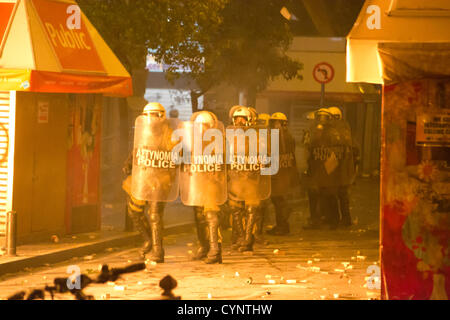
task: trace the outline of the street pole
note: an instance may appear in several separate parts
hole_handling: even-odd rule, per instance
[[[9,211],[7,214],[6,235],[6,254],[9,256],[16,256],[17,234],[17,213],[14,211]]]
[[[324,107],[324,103],[325,89],[325,84],[323,83],[321,83],[321,91],[320,104],[320,108],[323,108]]]

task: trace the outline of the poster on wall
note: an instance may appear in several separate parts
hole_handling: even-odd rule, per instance
[[[67,185],[68,194],[66,221],[68,232],[84,232],[96,230],[100,227],[100,153],[101,131],[101,97],[97,95],[72,95],[69,103],[70,120],[68,140]]]
[[[416,128],[416,144],[422,146],[450,146],[450,113],[422,113],[417,115]]]

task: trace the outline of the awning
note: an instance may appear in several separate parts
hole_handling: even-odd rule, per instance
[[[443,74],[450,75],[448,64],[445,70],[436,68],[431,65],[423,66],[421,60],[413,57],[424,57],[434,53],[430,50],[438,48],[442,49],[441,56],[433,56],[433,60],[440,61],[448,57],[448,45],[450,41],[450,0],[367,0],[363,6],[359,16],[347,38],[347,82],[361,82],[383,84],[385,78],[388,82],[393,81],[392,74],[385,74],[379,50],[383,51],[384,55],[389,55],[402,63],[403,67],[407,66],[420,70],[425,67],[424,74],[438,76]],[[437,46],[429,46],[433,43]]]
[[[40,92],[99,93],[115,96],[132,96],[132,82],[129,74],[117,58],[73,0],[0,0],[0,90],[10,90]],[[77,26],[77,13],[78,11],[81,23]]]

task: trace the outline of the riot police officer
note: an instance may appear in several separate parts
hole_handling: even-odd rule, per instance
[[[241,252],[253,250],[255,225],[261,213],[259,209],[260,201],[266,199],[270,196],[270,177],[261,175],[261,168],[262,164],[257,158],[255,154],[251,154],[250,150],[255,146],[259,146],[259,141],[250,141],[246,139],[254,133],[253,137],[259,138],[259,133],[254,115],[247,107],[241,106],[234,106],[231,111],[232,121],[233,125],[228,127],[229,130],[234,132],[233,141],[228,141],[228,146],[233,151],[229,151],[230,161],[228,172],[228,191],[229,205],[232,210],[233,221],[232,228],[232,248],[237,249]],[[240,149],[245,151],[239,155],[234,152]],[[242,224],[245,216],[245,226]]]
[[[353,152],[347,138],[345,137],[346,133],[337,126],[333,116],[328,109],[320,109],[315,116],[315,121],[311,129],[310,157],[308,162],[311,175],[310,179],[313,188],[317,188],[319,197],[320,209],[326,216],[331,229],[336,229],[339,222],[339,214],[338,191],[341,186],[346,185],[353,175],[352,171],[354,166],[353,161]]]
[[[259,207],[260,213],[256,222],[255,238],[255,242],[261,244],[266,244],[269,242],[264,239],[264,219],[268,214],[269,210],[270,199],[262,200]],[[268,113],[259,113],[257,116],[257,124],[259,127],[271,129],[269,127],[269,121],[271,117]]]
[[[321,213],[319,210],[319,195],[318,188],[312,183],[311,178],[311,168],[307,167],[302,177],[303,184],[304,184],[307,191],[309,206],[310,217],[307,225],[303,226],[303,229],[307,230],[310,229],[316,229],[320,228],[322,218]],[[308,129],[304,130],[303,139],[302,144],[303,142],[305,153],[305,159],[310,159],[311,131],[314,125],[310,125]],[[315,112],[313,111],[306,114],[306,119],[312,122],[315,120]]]
[[[328,109],[333,117],[333,125],[336,129],[340,137],[340,141],[344,144],[346,148],[351,148],[353,159],[348,153],[347,155],[345,168],[343,168],[340,184],[337,189],[337,195],[340,213],[340,223],[344,226],[351,226],[352,222],[350,212],[350,207],[349,192],[350,186],[354,181],[356,173],[356,165],[353,164],[358,154],[358,150],[353,143],[350,126],[342,117],[342,112],[338,107],[334,106],[329,108]],[[349,154],[350,149],[346,150]]]
[[[180,193],[183,204],[194,207],[195,220],[197,229],[197,234],[199,242],[199,247],[193,260],[199,260],[203,259],[206,264],[222,263],[222,257],[221,238],[219,226],[219,214],[220,210],[219,206],[225,202],[227,197],[226,188],[226,172],[224,154],[224,128],[222,124],[212,112],[208,111],[202,111],[192,114],[191,121],[184,124],[186,151],[189,155],[184,157],[184,162],[181,170],[180,179]],[[215,136],[213,152],[207,154],[210,145],[206,143],[207,138],[203,141],[205,135],[212,134],[211,129],[220,134]],[[202,148],[195,148],[196,143]]]
[[[122,185],[123,190],[127,193],[127,213],[131,220],[133,224],[135,230],[137,230],[145,242],[140,250],[141,257],[145,257],[145,255],[151,251],[152,243],[151,231],[148,219],[146,215],[145,210],[147,206],[147,202],[135,199],[131,194],[131,176],[133,157],[133,153],[130,153],[127,159],[123,168],[123,171],[127,176]]]
[[[269,120],[270,128],[279,130],[279,157],[278,161],[279,165],[279,169],[277,173],[271,177],[271,200],[275,208],[276,224],[273,228],[267,231],[268,234],[275,235],[285,235],[290,233],[290,229],[288,220],[290,215],[290,208],[287,203],[286,196],[292,192],[299,184],[299,180],[296,163],[295,154],[295,139],[290,133],[287,127],[287,119],[286,115],[280,112],[275,112]]]
[[[136,119],[133,155],[133,162],[131,186],[131,194],[133,198],[148,204],[149,208],[151,239],[152,244],[148,259],[159,263],[164,262],[163,235],[163,215],[166,202],[175,200],[178,196],[178,183],[179,167],[176,163],[176,159],[177,155],[172,152],[172,148],[176,144],[171,140],[173,131],[177,128],[179,122],[175,119],[167,119],[164,107],[160,104],[155,102],[151,102],[144,108],[145,112]]]

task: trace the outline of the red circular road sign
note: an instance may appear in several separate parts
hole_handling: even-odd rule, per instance
[[[316,81],[322,84],[324,84],[328,83],[332,81],[334,77],[334,68],[329,63],[323,62],[316,65],[313,70],[313,76]]]

